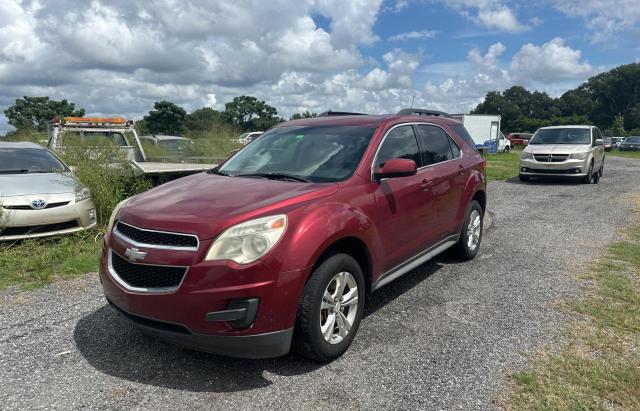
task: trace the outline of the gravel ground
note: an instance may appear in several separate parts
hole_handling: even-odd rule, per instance
[[[277,359],[256,361],[225,358],[181,349],[144,336],[105,305],[95,273],[29,293],[7,290],[0,295],[0,408],[11,409],[38,407],[73,408],[260,408],[399,409],[490,409],[498,406],[497,398],[508,389],[509,375],[527,365],[527,354],[543,347],[557,347],[562,337],[563,317],[551,306],[554,301],[580,294],[574,275],[616,238],[617,229],[627,221],[632,207],[631,195],[640,192],[640,161],[608,157],[606,174],[599,185],[580,185],[564,182],[522,184],[514,180],[489,185],[489,207],[493,224],[486,230],[479,256],[472,262],[456,263],[441,257],[419,268],[374,294],[353,345],[341,359],[321,366],[292,355]]]

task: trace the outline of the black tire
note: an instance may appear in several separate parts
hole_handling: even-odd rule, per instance
[[[508,146],[506,146],[504,150],[505,153],[509,153],[510,151],[510,147]]]
[[[458,243],[452,247],[452,252],[454,257],[460,260],[467,261],[473,259],[476,255],[480,247],[482,237],[484,218],[484,213],[478,201],[472,200],[468,207]],[[480,220],[479,225],[479,234],[474,248],[469,245],[470,225],[470,219],[475,210],[476,211]]]
[[[591,183],[593,179],[593,168],[594,164],[591,160],[588,171],[586,176],[583,177],[582,182],[584,184],[591,184]]]
[[[605,163],[604,162],[604,158],[602,164],[598,173],[598,174],[601,179],[604,173],[604,167]]]
[[[341,356],[350,346],[358,330],[363,314],[365,299],[365,286],[364,277],[360,266],[355,259],[348,255],[338,253],[327,258],[314,270],[305,286],[298,308],[294,333],[293,350],[302,355],[317,362],[328,362]],[[337,274],[342,272],[347,272],[353,275],[357,284],[357,290],[358,300],[354,319],[348,332],[341,341],[333,344],[329,343],[321,333],[321,306],[325,291]]]
[[[519,176],[519,180],[523,182],[527,182],[530,181],[530,177],[525,175],[520,174]]]

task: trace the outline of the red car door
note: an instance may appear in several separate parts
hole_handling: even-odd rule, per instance
[[[375,198],[380,238],[384,252],[384,271],[388,270],[403,262],[425,248],[425,244],[430,236],[434,218],[431,208],[432,193],[426,189],[424,173],[420,168],[415,176],[384,179],[378,183],[375,192]],[[422,159],[412,125],[400,125],[391,129],[382,142],[374,163],[374,167],[380,167],[386,161],[393,158],[404,158],[414,160],[419,169],[422,165]]]
[[[459,231],[457,218],[466,180],[465,171],[461,157],[461,150],[442,128],[436,125],[424,124],[416,124],[415,128],[421,150],[424,167],[423,183],[428,185],[429,199],[432,205],[432,212],[436,217],[434,221],[435,242]]]

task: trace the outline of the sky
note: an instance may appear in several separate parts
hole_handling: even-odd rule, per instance
[[[274,0],[94,0],[81,3],[75,0],[0,0],[0,110],[4,110],[22,96],[49,96],[55,99],[68,99],[92,115],[117,115],[138,120],[152,108],[154,101],[169,100],[191,111],[207,105],[220,110],[237,95],[253,95],[277,108],[280,115],[288,118],[293,112],[339,110],[389,114],[410,105],[459,113],[467,112],[480,102],[487,92],[519,85],[558,96],[595,74],[625,63],[640,62],[640,1],[636,0]],[[0,115],[0,134],[10,129],[6,118]]]

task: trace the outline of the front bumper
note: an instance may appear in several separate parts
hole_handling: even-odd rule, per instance
[[[235,357],[256,359],[277,357],[287,354],[290,348],[294,328],[273,332],[251,335],[232,336],[200,334],[194,333],[185,328],[181,330],[181,326],[142,317],[128,313],[109,301],[110,305],[119,313],[138,327],[144,332],[165,341],[194,350]]]
[[[74,199],[69,199],[67,205],[39,210],[25,209],[23,204],[14,204],[10,201],[4,202],[0,218],[0,241],[6,241],[45,237],[72,233],[95,227],[96,221],[95,206],[90,198],[76,203]]]
[[[198,350],[237,357],[258,358],[274,357],[286,354],[289,349],[299,298],[310,268],[287,272],[277,272],[261,261],[245,265],[239,265],[229,261],[202,261],[212,241],[201,241],[197,251],[172,250],[136,247],[147,254],[142,263],[129,260],[129,264],[186,267],[186,271],[178,286],[168,290],[147,290],[131,287],[123,282],[110,264],[110,257],[115,253],[122,258],[131,246],[125,239],[112,235],[105,238],[100,267],[100,278],[106,298],[126,317],[147,332],[167,341]],[[257,301],[255,307],[250,301]]]
[[[527,160],[521,159],[519,165],[519,174],[527,176],[555,176],[578,177],[583,177],[587,175],[588,171],[589,159],[581,160],[569,159],[562,162],[540,162],[533,160],[525,159]]]

